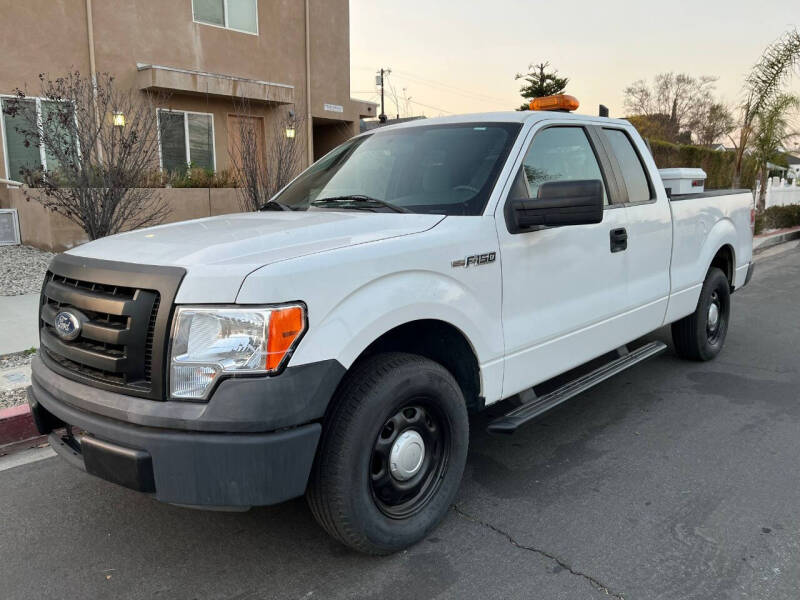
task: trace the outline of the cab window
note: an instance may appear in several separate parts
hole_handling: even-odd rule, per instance
[[[650,201],[654,196],[639,155],[635,149],[629,137],[624,131],[617,129],[604,129],[603,131],[610,145],[621,171],[628,195],[628,202],[634,203]]]
[[[604,182],[603,191],[604,204],[608,205],[608,195],[603,176],[598,161],[585,130],[581,127],[569,126],[547,128],[537,133],[525,157],[518,181],[527,187],[527,197],[536,199],[541,183],[559,181],[599,180]]]

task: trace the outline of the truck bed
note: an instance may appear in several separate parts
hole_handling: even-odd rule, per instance
[[[671,272],[671,297],[667,318],[667,323],[694,312],[703,281],[709,265],[718,249],[726,246],[732,255],[732,273],[728,273],[734,288],[743,285],[752,256],[751,211],[753,207],[753,194],[748,190],[711,190],[703,193],[681,195],[673,197],[670,202],[673,224],[673,242]]]
[[[669,198],[672,202],[695,199],[734,195],[745,194],[753,194],[749,189],[717,189],[715,190],[707,190],[703,192],[689,194],[673,195]]]

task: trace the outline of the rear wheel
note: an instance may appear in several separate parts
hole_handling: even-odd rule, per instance
[[[675,348],[680,357],[691,360],[707,361],[716,357],[722,349],[727,334],[731,307],[729,282],[724,273],[715,266],[709,270],[703,285],[697,307],[694,313],[672,324],[672,335]]]
[[[388,353],[368,358],[351,372],[334,401],[335,405],[325,424],[307,495],[312,512],[319,523],[334,537],[353,549],[372,554],[387,554],[404,548],[424,538],[445,515],[458,489],[466,460],[469,433],[466,407],[461,390],[449,371],[429,359],[410,354]]]

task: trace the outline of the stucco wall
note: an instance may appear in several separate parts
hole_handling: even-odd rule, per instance
[[[97,71],[112,73],[119,88],[139,88],[137,63],[149,64],[272,82],[292,86],[293,104],[261,104],[256,110],[268,122],[282,110],[291,110],[311,124],[306,115],[305,9],[303,0],[258,0],[259,34],[253,35],[193,22],[191,0],[103,0],[93,2],[94,43]],[[4,48],[0,65],[0,94],[10,94],[18,87],[26,90],[29,95],[38,95],[40,88],[39,73],[47,73],[54,78],[70,70],[89,74],[89,49],[85,0],[26,0],[7,4],[0,20],[0,36]],[[365,107],[350,100],[349,31],[349,0],[309,0],[310,10],[312,97],[312,115],[348,123],[343,132],[357,134],[358,115]],[[199,88],[196,96],[176,92],[168,106],[177,110],[209,112],[214,115],[217,168],[228,168],[227,115],[234,110],[233,99],[209,95]],[[0,176],[18,178],[18,174],[5,174],[3,157],[4,145],[0,142]],[[343,113],[324,111],[325,103],[343,106]]]
[[[63,216],[47,210],[36,199],[42,193],[38,190],[0,189],[0,208],[12,208],[18,211],[22,243],[49,251],[60,252],[86,242],[88,238],[83,230]],[[230,188],[165,188],[157,191],[162,202],[168,205],[170,212],[164,222],[168,223],[233,213],[241,211],[238,190]]]

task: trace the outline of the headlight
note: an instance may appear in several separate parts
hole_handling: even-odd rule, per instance
[[[305,312],[303,306],[292,305],[272,308],[233,308],[179,307],[175,315],[172,335],[170,381],[171,397],[185,399],[204,399],[217,379],[225,374],[274,373],[285,364],[305,330]]]

